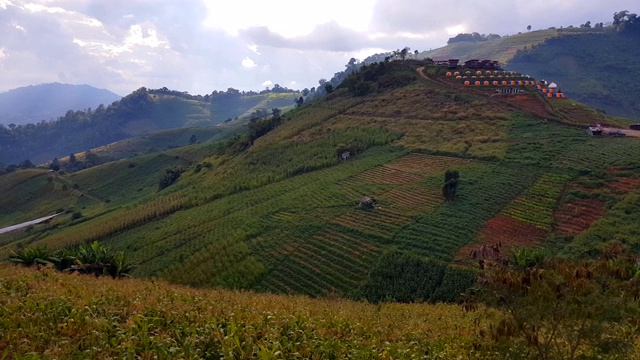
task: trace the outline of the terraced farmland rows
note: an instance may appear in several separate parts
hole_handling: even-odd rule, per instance
[[[458,166],[462,166],[470,164],[471,160],[440,156],[416,154],[411,154],[383,166],[393,169],[408,172],[413,172],[421,174],[442,172],[448,169]]]
[[[556,157],[553,165],[559,168],[580,169],[601,169],[603,170],[613,165],[620,166],[638,166],[636,159],[640,158],[640,140],[632,138],[590,138],[581,144],[574,146],[563,154]]]
[[[425,189],[414,187],[406,187],[402,188],[395,188],[385,193],[378,197],[378,200],[388,202],[390,207],[403,213],[414,214],[425,211],[432,210],[443,203],[442,193],[437,189]]]
[[[371,184],[384,184],[399,185],[411,183],[421,179],[424,176],[393,169],[386,166],[377,167],[343,182],[344,185]]]
[[[378,167],[365,172],[343,182],[344,185],[368,184],[379,184],[402,185],[409,184],[424,178],[425,175],[443,172],[448,169],[458,166],[462,166],[470,164],[470,160],[449,157],[417,154],[410,154],[390,163]]]
[[[388,238],[392,236],[395,231],[403,225],[411,221],[411,218],[391,210],[380,208],[369,210],[360,210],[352,211],[340,217],[333,219],[332,222],[342,225],[348,228],[355,229],[367,233]]]
[[[535,169],[508,168],[483,164],[480,166],[470,166],[461,171],[462,182],[458,190],[459,196],[455,201],[445,204],[426,214],[401,229],[392,239],[392,243],[403,249],[428,257],[444,261],[451,261],[461,248],[467,244],[472,244],[479,240],[477,237],[485,222],[501,211],[516,195],[533,182],[537,175]],[[465,183],[464,179],[474,179]]]
[[[589,228],[591,224],[603,216],[606,211],[605,201],[595,199],[576,199],[561,205],[557,210],[554,215],[555,222],[554,227],[556,231],[562,234],[572,235],[576,235]]]
[[[613,190],[614,193],[625,194],[637,189],[640,182],[640,178],[617,177],[614,181],[608,184],[608,187]]]
[[[367,274],[382,251],[384,247],[377,239],[360,232],[346,229],[338,225],[328,227],[308,240],[299,242],[294,251],[275,268],[259,286],[259,288],[282,292],[292,288],[297,292],[317,296],[332,294],[342,294],[357,287],[359,283],[365,279]]]
[[[528,189],[524,195],[517,198],[502,212],[502,214],[531,224],[542,230],[550,230],[553,223],[553,211],[559,197],[569,176],[547,173],[542,176],[532,187]]]

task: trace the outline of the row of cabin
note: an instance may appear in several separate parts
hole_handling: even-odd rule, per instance
[[[464,67],[472,69],[500,70],[501,68],[500,63],[495,60],[485,60],[473,59],[465,62]],[[446,66],[450,69],[456,69],[460,67],[459,62],[461,61],[458,59],[433,58],[435,66]]]
[[[515,81],[514,80],[508,81],[505,80],[501,81],[480,81],[476,80],[473,84],[476,86],[492,86],[490,85],[497,86],[525,86],[536,85],[536,81],[525,81],[521,80]],[[464,81],[464,86],[471,86],[472,82],[468,80]]]
[[[499,70],[501,67],[499,62],[495,60],[483,60],[473,59],[465,62],[465,67],[473,69]]]
[[[494,77],[494,75],[498,77],[499,78],[506,77],[510,76],[517,77],[523,77],[521,76],[517,76],[520,75],[512,71],[509,72],[505,71],[485,71],[484,73],[481,71],[476,71],[474,76],[471,77],[474,78],[477,76],[484,77],[483,74],[485,75],[489,75],[490,79]],[[446,72],[445,76],[447,77],[456,76],[456,78],[461,75],[464,75],[459,72],[460,71],[457,71],[453,72]],[[467,71],[463,74],[468,75],[472,75],[472,71]]]

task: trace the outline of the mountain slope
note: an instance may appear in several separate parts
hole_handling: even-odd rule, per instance
[[[300,94],[292,91],[277,93],[268,92],[262,93],[217,92],[213,95],[195,96],[180,92],[163,89],[152,90],[141,88],[109,106],[100,106],[90,111],[70,111],[55,121],[9,127],[0,126],[0,163],[11,164],[28,159],[35,163],[50,161],[55,157],[62,157],[73,153],[82,152],[121,140],[164,129],[211,126],[233,121],[232,116],[238,118],[236,123],[247,122],[253,112],[259,109],[283,108],[293,106],[294,100]]]
[[[106,89],[100,89],[87,85],[77,85],[54,83],[50,83],[19,88],[0,93],[0,124],[8,125],[13,124],[17,125],[51,120],[62,116],[69,110],[75,111],[90,108],[94,108],[101,104],[108,105],[122,97]]]
[[[367,66],[326,97],[293,110],[279,119],[267,119],[250,124],[251,134],[233,138],[220,147],[199,144],[89,169],[62,177],[102,202],[106,210],[86,208],[92,215],[80,222],[34,228],[33,232],[0,237],[2,255],[20,246],[46,246],[54,249],[99,240],[126,252],[139,264],[135,275],[161,277],[177,283],[201,287],[223,287],[320,296],[353,296],[375,301],[383,299],[450,301],[474,281],[474,271],[457,265],[472,265],[470,251],[504,241],[505,251],[514,246],[542,246],[580,256],[591,253],[609,239],[619,238],[635,247],[630,237],[637,225],[601,228],[597,221],[615,223],[636,209],[640,171],[640,138],[592,137],[585,132],[585,125],[596,119],[612,123],[616,120],[563,99],[541,97],[534,86],[517,86],[519,96],[496,97],[495,86],[466,86],[433,66],[418,74],[419,61],[400,61]],[[160,191],[150,179],[160,179],[168,167],[182,166],[185,170],[176,183]],[[443,196],[444,175],[449,169],[459,173],[455,200],[446,202]],[[395,287],[388,279],[401,278],[415,270],[424,285],[412,293],[408,287]],[[366,195],[378,201],[372,209],[358,205]],[[571,216],[570,209],[578,209],[589,216]],[[551,116],[538,115],[540,106]],[[148,172],[137,163],[149,162]],[[344,161],[338,156],[348,152],[350,157]]]
[[[430,57],[458,58],[463,61],[471,59],[497,59],[507,68],[539,78],[556,82],[567,95],[594,108],[601,109],[612,115],[636,119],[640,118],[640,106],[634,96],[640,89],[640,84],[632,80],[640,76],[640,66],[637,65],[638,51],[637,43],[639,34],[629,33],[619,33],[612,27],[606,28],[578,28],[554,29],[534,31],[482,42],[459,42],[421,54]]]

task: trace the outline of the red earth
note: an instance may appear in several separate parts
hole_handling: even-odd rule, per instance
[[[535,246],[545,239],[548,233],[547,231],[538,228],[531,224],[503,215],[498,215],[485,223],[479,234],[481,241],[465,245],[460,249],[456,255],[456,259],[465,259],[469,258],[471,251],[484,245],[488,246],[492,246],[496,244],[501,244],[501,248],[508,251],[511,247],[526,247]]]
[[[606,207],[604,201],[596,199],[578,199],[561,205],[555,212],[554,217],[555,231],[562,234],[571,235],[576,235],[589,228],[591,224],[603,216],[606,211]]]

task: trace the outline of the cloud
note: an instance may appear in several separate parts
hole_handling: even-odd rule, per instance
[[[263,82],[262,85],[264,87],[269,87],[273,85],[273,82],[269,80],[267,80]]]
[[[351,57],[362,59],[369,55],[408,46],[419,50],[444,46],[449,37],[460,31],[506,35],[524,31],[529,24],[535,29],[611,20],[613,12],[628,9],[633,12],[636,0],[620,0],[603,2],[567,0],[553,3],[519,0],[506,3],[451,0],[443,7],[441,1],[377,0],[302,2],[295,0],[280,0],[276,7],[272,2],[252,0],[225,2],[218,0],[132,0],[123,1],[90,0],[0,0],[0,91],[30,84],[58,81],[88,84],[126,94],[142,86],[153,88],[165,87],[200,94],[231,87],[244,90],[256,90],[264,87],[265,80],[289,86],[314,87],[320,78],[329,78],[336,72],[342,70]]]
[[[257,66],[255,62],[251,59],[252,58],[247,57],[241,61],[242,65],[242,66],[246,68],[253,68]]]

